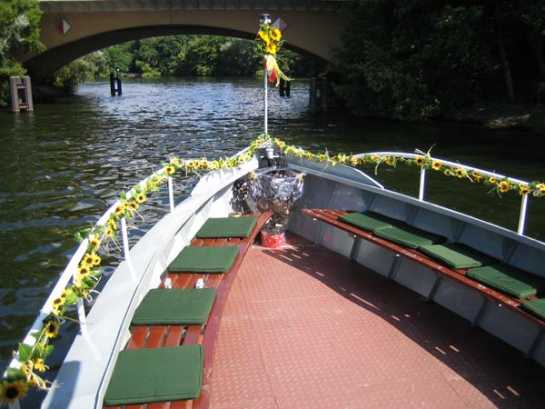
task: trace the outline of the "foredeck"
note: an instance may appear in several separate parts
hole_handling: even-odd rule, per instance
[[[225,308],[217,341],[210,387],[210,407],[214,409],[296,409],[419,408],[543,408],[545,370],[512,348],[443,308],[339,255],[292,235],[290,248],[271,250],[253,246],[249,251],[233,284]]]

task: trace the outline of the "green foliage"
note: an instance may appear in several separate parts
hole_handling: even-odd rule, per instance
[[[79,84],[92,77],[94,74],[95,67],[86,60],[84,59],[78,59],[63,67],[59,70],[56,73],[53,80],[53,85],[58,88],[62,89],[67,94],[71,94],[75,92]]]
[[[9,94],[7,79],[13,75],[21,75],[25,72],[20,63],[18,63],[17,58],[29,52],[36,51],[43,47],[39,40],[39,26],[41,18],[41,12],[37,0],[2,0],[0,3],[0,105],[5,104]]]
[[[117,45],[88,55],[82,58],[87,64],[92,78],[107,78],[112,70],[118,68],[123,73],[139,76],[146,79],[174,76],[203,77],[247,77],[254,76],[261,68],[261,57],[257,52],[253,41],[244,40],[226,37],[203,35],[178,35],[172,36],[145,39]],[[311,56],[303,56],[284,49],[279,57],[280,66],[292,75],[303,76],[309,75],[314,66]]]
[[[344,36],[344,45],[338,54],[339,64],[349,83],[338,89],[354,110],[360,113],[402,119],[424,119],[433,117],[468,104],[479,98],[479,80],[494,69],[489,45],[481,40],[487,36],[483,24],[483,6],[454,6],[440,2],[430,2],[419,0],[404,2],[383,1],[365,2],[354,10],[352,21]]]

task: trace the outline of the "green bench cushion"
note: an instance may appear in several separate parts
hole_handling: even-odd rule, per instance
[[[153,289],[148,292],[138,307],[132,319],[132,325],[161,325],[204,324],[207,320],[213,304],[216,292],[214,288],[192,289]]]
[[[253,216],[242,216],[240,217],[214,218],[208,219],[198,232],[196,237],[201,238],[229,238],[233,237],[244,238],[249,236],[256,224],[256,218]]]
[[[536,288],[529,284],[526,276],[519,272],[504,265],[496,264],[498,265],[479,267],[468,270],[466,274],[467,276],[491,287],[516,297],[519,298],[526,298],[536,294],[537,292]]]
[[[177,400],[184,400],[195,399],[199,397],[201,388],[203,367],[203,355],[201,345],[185,345],[185,346],[151,349],[139,349],[122,351],[119,355],[104,399],[104,405],[122,405]]]
[[[377,236],[407,247],[416,249],[422,246],[430,245],[444,240],[439,236],[413,228],[409,226],[396,227],[394,226],[388,226],[386,227],[381,227],[374,230],[373,233]]]
[[[433,258],[442,262],[452,268],[457,269],[462,269],[473,268],[482,266],[482,261],[477,258],[473,252],[465,251],[463,247],[450,244],[443,245],[437,244],[432,244],[419,247],[419,250]]]
[[[239,246],[211,247],[197,247],[189,246],[184,248],[180,254],[176,258],[168,267],[168,271],[173,273],[180,272],[224,273],[229,270],[234,262],[239,251]]]
[[[536,299],[538,300],[527,301],[522,304],[523,308],[528,311],[534,314],[543,319],[545,319],[545,299]]]
[[[368,231],[372,231],[378,228],[391,226],[391,224],[386,221],[385,218],[378,215],[367,213],[366,214],[360,213],[350,213],[338,218],[347,223]]]

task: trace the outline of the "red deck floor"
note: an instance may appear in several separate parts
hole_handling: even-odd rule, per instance
[[[545,369],[523,357],[520,353],[439,306],[429,302],[409,290],[368,271],[340,256],[302,240],[292,238],[292,248],[273,251],[255,246],[251,248],[232,287],[222,319],[214,362],[210,391],[210,409],[312,409],[423,408],[438,409],[461,408],[545,408]]]

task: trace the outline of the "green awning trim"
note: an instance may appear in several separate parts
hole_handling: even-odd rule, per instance
[[[186,345],[177,347],[150,349],[138,349],[122,351],[119,355],[104,400],[104,405],[123,405],[166,401],[195,399],[199,397],[201,388],[203,368],[203,354],[201,345]]]
[[[457,269],[462,269],[473,268],[482,266],[482,262],[476,258],[474,252],[465,251],[463,247],[450,244],[443,245],[437,244],[427,245],[419,247],[419,250],[433,258],[442,262],[452,268]]]
[[[378,228],[387,227],[391,226],[391,223],[388,222],[385,217],[378,215],[370,213],[350,213],[338,218],[347,223],[355,226],[367,231],[372,231]]]
[[[189,246],[184,248],[180,254],[176,258],[168,267],[168,271],[173,273],[180,272],[224,273],[230,269],[234,262],[238,254],[239,250],[239,246],[211,247],[197,247]]]
[[[468,270],[466,275],[488,286],[516,297],[522,299],[537,294],[537,289],[530,284],[531,279],[524,274],[505,265],[497,264],[498,265],[480,267]]]
[[[375,229],[373,233],[377,236],[393,242],[407,247],[416,249],[420,247],[440,242],[444,240],[442,237],[406,225],[401,227],[388,226]]]
[[[538,300],[527,301],[522,304],[523,308],[528,311],[543,319],[545,319],[545,299],[536,299]]]
[[[249,236],[256,224],[256,217],[252,216],[243,216],[239,217],[215,218],[209,218],[201,228],[195,237],[202,238],[245,238]]]
[[[138,307],[132,319],[132,325],[186,325],[197,324],[201,325],[206,323],[214,301],[216,290],[212,288],[194,289],[178,289],[153,289],[148,292]]]

